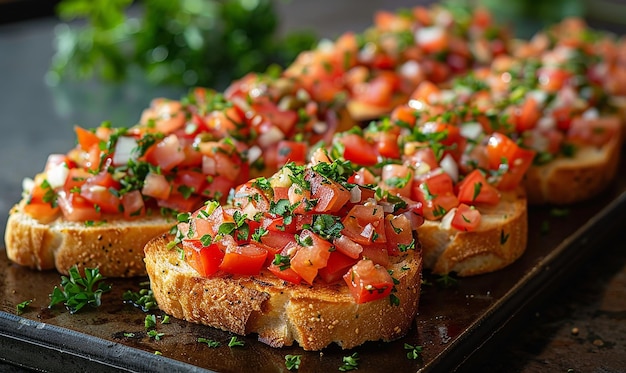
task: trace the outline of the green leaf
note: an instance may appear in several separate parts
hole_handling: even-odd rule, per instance
[[[50,295],[50,300],[49,308],[59,303],[63,303],[72,315],[88,304],[94,307],[101,306],[101,297],[104,292],[109,292],[112,287],[101,282],[105,278],[100,274],[98,269],[85,268],[85,277],[82,277],[76,265],[69,269],[69,277],[61,276],[61,287],[55,287]]]

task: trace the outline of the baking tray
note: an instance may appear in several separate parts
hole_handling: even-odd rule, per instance
[[[233,334],[171,318],[169,324],[160,324],[163,313],[157,310],[147,312],[123,302],[123,295],[128,289],[135,292],[147,287],[147,278],[107,279],[113,291],[103,294],[102,306],[71,314],[59,305],[48,309],[50,292],[60,284],[60,275],[53,271],[39,272],[19,267],[9,262],[4,251],[0,250],[0,317],[0,360],[27,368],[45,371],[143,371],[286,372],[285,355],[301,355],[300,372],[336,371],[342,364],[342,358],[355,352],[359,354],[358,372],[390,371],[407,372],[460,371],[471,368],[471,362],[511,329],[536,301],[549,294],[556,286],[593,255],[605,235],[626,227],[626,175],[623,153],[618,177],[605,192],[590,201],[569,207],[566,214],[556,214],[553,207],[531,207],[529,213],[529,238],[527,252],[517,261],[499,272],[461,279],[445,287],[437,277],[426,273],[417,317],[412,328],[405,337],[391,343],[369,342],[351,351],[332,346],[320,352],[306,352],[296,346],[275,349],[258,342],[254,336],[238,337],[245,345],[237,347],[226,346]],[[164,335],[157,341],[147,335],[144,323],[147,314],[155,314],[158,321],[156,330]],[[420,359],[407,359],[404,343],[423,348]],[[217,349],[196,341],[201,337],[219,341],[223,344]],[[17,315],[16,305],[27,300],[33,301],[21,315]]]

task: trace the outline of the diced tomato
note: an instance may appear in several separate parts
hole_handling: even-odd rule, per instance
[[[336,238],[333,242],[337,251],[342,253],[347,256],[354,259],[358,259],[363,251],[363,246],[355,242],[343,234]]]
[[[385,267],[388,267],[390,263],[390,257],[389,257],[387,244],[372,244],[370,245],[364,245],[363,247],[362,258],[368,259],[372,260],[375,264]]]
[[[413,229],[409,220],[405,215],[392,215],[390,214],[385,217],[385,229],[387,241],[387,250],[389,255],[394,256],[400,255],[409,246],[414,242]]]
[[[401,164],[388,164],[383,167],[381,177],[382,182],[380,185],[383,189],[388,191],[393,195],[400,195],[406,197],[410,197],[413,181],[413,170],[408,166]]]
[[[78,144],[83,150],[87,151],[93,147],[94,145],[98,145],[101,140],[94,132],[90,131],[79,126],[74,126],[74,130],[76,134],[77,138]]]
[[[250,275],[255,275],[259,273],[265,262],[268,254],[268,251],[262,243],[251,242],[246,245],[241,245],[227,246],[224,257],[219,267],[222,271],[233,274]]]
[[[89,177],[81,187],[80,195],[90,201],[105,213],[119,213],[121,210],[121,203],[118,191],[120,186],[119,182],[114,180],[111,174],[106,171],[103,171],[98,174]]]
[[[430,81],[426,80],[426,81],[421,82],[411,95],[411,100],[416,100],[426,104],[432,104],[437,101],[441,91],[437,85]]]
[[[205,188],[203,192],[201,193],[204,197],[220,201],[225,201],[234,185],[234,182],[226,177],[217,175],[219,176],[212,176],[208,178],[208,183]]]
[[[202,154],[197,148],[194,144],[195,139],[191,138],[181,137],[179,135],[179,140],[181,145],[184,156],[184,160],[178,164],[178,168],[187,167],[202,167]]]
[[[500,199],[500,193],[493,185],[489,184],[481,171],[476,169],[471,172],[457,185],[459,202],[471,205],[478,203],[483,203],[491,205],[495,205],[499,203]]]
[[[451,177],[440,169],[434,171],[424,175],[417,181],[413,185],[411,196],[413,200],[421,202],[422,206],[422,213],[424,217],[429,220],[436,220],[440,219],[452,208],[457,206],[459,202],[454,190],[453,182]]]
[[[531,165],[535,155],[534,151],[522,148],[506,135],[496,132],[491,135],[486,146],[486,152],[490,170],[498,170],[502,173],[500,180],[497,184],[498,189],[505,190],[510,190],[514,189],[518,186],[527,170]]]
[[[608,143],[613,138],[619,136],[620,128],[620,119],[616,116],[611,117],[593,118],[594,119],[580,117],[576,118],[572,121],[571,126],[566,135],[568,140],[578,143],[587,144],[600,147]]]
[[[439,166],[438,161],[433,149],[428,144],[417,142],[410,142],[405,144],[404,149],[404,154],[403,159],[405,163],[412,166],[415,170],[422,171],[429,171],[435,169]]]
[[[293,162],[298,165],[302,165],[306,163],[307,149],[306,143],[300,141],[282,140],[277,144],[277,167],[281,167],[289,162]]]
[[[548,92],[555,92],[560,90],[571,76],[571,74],[563,69],[551,67],[547,67],[545,68],[541,68],[537,73],[537,78],[541,88]]]
[[[344,147],[343,156],[345,159],[353,162],[359,165],[366,166],[371,166],[376,164],[378,160],[376,153],[372,144],[358,134],[347,133],[337,139]]]
[[[205,247],[199,239],[187,239],[182,242],[186,262],[192,267],[203,277],[209,277],[217,272],[224,256],[224,249],[216,243],[212,243]]]
[[[362,167],[355,172],[348,180],[348,182],[353,183],[359,185],[371,185],[375,184],[376,180],[375,176],[368,168]]]
[[[174,192],[169,195],[167,199],[157,199],[157,203],[159,207],[166,208],[179,212],[186,212],[193,211],[201,206],[205,199],[196,195],[187,196],[179,192]]]
[[[358,258],[353,258],[346,255],[338,251],[333,251],[335,252],[331,252],[326,266],[318,270],[318,275],[325,283],[331,284],[341,280],[343,276],[347,273],[348,269],[358,262]]]
[[[201,172],[190,169],[180,169],[176,174],[173,183],[173,189],[182,192],[181,189],[185,189],[192,193],[197,194],[201,193],[204,190],[207,179],[206,175],[202,174]]]
[[[146,176],[144,180],[144,184],[141,192],[143,195],[153,197],[157,199],[165,200],[170,197],[171,189],[171,184],[163,174],[159,174],[151,172],[149,172]]]
[[[268,270],[270,271],[279,278],[288,282],[292,283],[297,284],[301,283],[302,279],[299,274],[294,271],[291,267],[287,266],[283,266],[272,263],[268,266]]]
[[[391,276],[384,267],[375,265],[371,260],[364,259],[356,263],[343,277],[350,290],[352,295],[357,303],[364,303],[377,300],[385,297],[389,295],[393,288],[393,280]]]
[[[383,219],[384,215],[382,206],[374,205],[355,205],[350,210],[346,216],[342,220],[344,227],[341,233],[345,235],[352,240],[363,245],[368,245],[374,243],[382,243],[386,242]]]
[[[432,26],[430,27],[422,27],[417,30],[415,36],[416,42],[422,49],[424,53],[431,54],[442,52],[447,49],[449,42],[448,35],[444,27],[438,26]]]
[[[532,97],[528,97],[524,102],[519,109],[515,111],[515,117],[514,119],[517,131],[522,132],[534,128],[537,122],[540,118],[542,113],[539,104],[536,99]]]
[[[284,232],[276,230],[268,230],[260,239],[262,243],[269,247],[274,249],[273,254],[274,254],[281,251],[289,244],[295,241],[293,232]],[[272,254],[272,260],[273,256]]]
[[[170,100],[165,98],[156,98],[152,100],[150,107],[143,111],[140,122],[147,125],[152,123],[158,132],[167,133],[171,133],[175,130],[180,128],[184,125],[186,120],[182,105],[179,101]]]
[[[252,110],[267,119],[271,123],[279,128],[283,134],[289,135],[293,130],[298,120],[298,114],[292,110],[280,110],[275,104],[268,101],[261,104],[252,104]]]
[[[134,190],[121,196],[121,202],[123,207],[124,213],[124,218],[129,219],[145,216],[145,206],[143,198],[140,191]]]
[[[302,277],[303,280],[311,285],[317,275],[319,269],[326,266],[332,247],[331,243],[325,240],[316,234],[308,230],[303,230],[300,236],[300,242],[296,253],[291,259],[291,268]]]
[[[417,119],[416,112],[414,109],[407,105],[399,105],[394,108],[390,115],[390,119],[393,123],[397,123],[402,126],[407,126],[411,128],[415,126],[416,120]]]
[[[60,208],[56,206],[54,207],[49,203],[41,201],[37,201],[31,198],[27,203],[23,205],[23,211],[27,214],[44,224],[55,219],[59,214]]]
[[[387,107],[391,105],[391,100],[398,88],[400,83],[398,75],[391,71],[387,71],[383,70],[368,81],[360,83],[353,92],[353,99],[371,105],[382,107]]]
[[[319,173],[312,171],[308,171],[305,175],[305,179],[310,182],[311,188],[311,198],[318,201],[312,209],[316,212],[333,213],[337,212],[350,200],[351,194],[348,190],[334,180],[327,179]]]
[[[282,216],[269,216],[271,214],[266,215],[261,221],[261,226],[267,229],[272,232],[286,233],[290,235],[293,241],[293,235],[296,231],[297,220],[291,216],[287,218],[288,222],[286,225],[285,221],[286,217]]]
[[[451,226],[459,230],[464,231],[475,231],[480,224],[481,216],[479,210],[472,206],[470,206],[462,202],[457,208],[455,212],[451,222]]]
[[[82,222],[91,221],[97,221],[101,219],[101,212],[95,208],[94,204],[82,197],[77,193],[71,193],[63,190],[58,192],[57,197],[57,203],[63,214],[64,218],[70,221]]]
[[[148,149],[145,156],[148,162],[158,166],[165,171],[169,171],[181,163],[185,160],[185,154],[183,150],[183,147],[177,136],[173,134],[166,137]]]
[[[68,176],[63,187],[67,191],[73,191],[81,187],[89,178],[93,176],[93,174],[86,170],[81,168],[70,168]]]

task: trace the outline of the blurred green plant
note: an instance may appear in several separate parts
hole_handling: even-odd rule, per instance
[[[82,80],[94,77],[107,81],[121,81],[127,78],[133,69],[141,71],[149,83],[159,85],[221,87],[251,71],[264,71],[274,63],[284,67],[291,62],[300,51],[312,48],[318,39],[312,31],[293,31],[280,38],[277,34],[279,22],[272,0],[145,0],[135,3],[131,0],[61,0],[56,10],[63,23],[56,29],[55,50],[47,80],[53,84],[68,79]]]

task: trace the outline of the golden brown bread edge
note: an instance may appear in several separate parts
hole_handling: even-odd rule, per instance
[[[556,205],[570,205],[590,199],[604,191],[615,178],[617,173],[622,145],[623,130],[620,126],[618,134],[610,139],[608,143],[600,147],[590,145],[579,148],[573,158],[560,157],[544,165],[534,165],[529,168],[523,180],[523,185],[526,190],[529,205],[551,204]]]
[[[296,343],[306,350],[320,350],[334,343],[347,350],[369,341],[390,341],[404,336],[411,327],[418,308],[421,280],[422,265],[421,252],[414,249],[404,256],[394,258],[389,269],[393,270],[393,277],[399,280],[394,294],[400,299],[400,305],[391,305],[389,297],[357,305],[344,282],[332,285],[314,284],[298,285],[283,281],[266,271],[256,276],[229,276],[205,278],[200,276],[181,256],[177,250],[166,248],[172,236],[162,235],[151,240],[145,247],[145,262],[153,293],[161,310],[176,318],[213,327],[241,335],[257,334],[260,341],[274,347],[290,346]]]
[[[439,221],[427,221],[417,229],[423,251],[424,267],[433,273],[442,275],[453,273],[461,277],[470,276],[492,272],[503,268],[509,265],[519,258],[526,250],[528,229],[528,216],[527,203],[523,187],[514,191],[502,193],[502,197],[498,205],[492,206],[478,206],[481,213],[481,222],[477,230],[469,232],[461,231],[451,227],[445,220]]]
[[[48,223],[42,223],[23,212],[19,204],[12,208],[9,215],[5,232],[6,253],[9,259],[16,264],[38,270],[49,270],[54,269],[63,274],[68,274],[70,268],[76,265],[81,272],[86,268],[97,268],[104,277],[127,277],[142,276],[146,274],[143,258],[143,248],[148,241],[154,237],[169,231],[176,223],[174,219],[168,219],[160,216],[150,217],[129,221],[125,220],[113,220],[89,226],[82,222],[70,222],[60,218]]]

